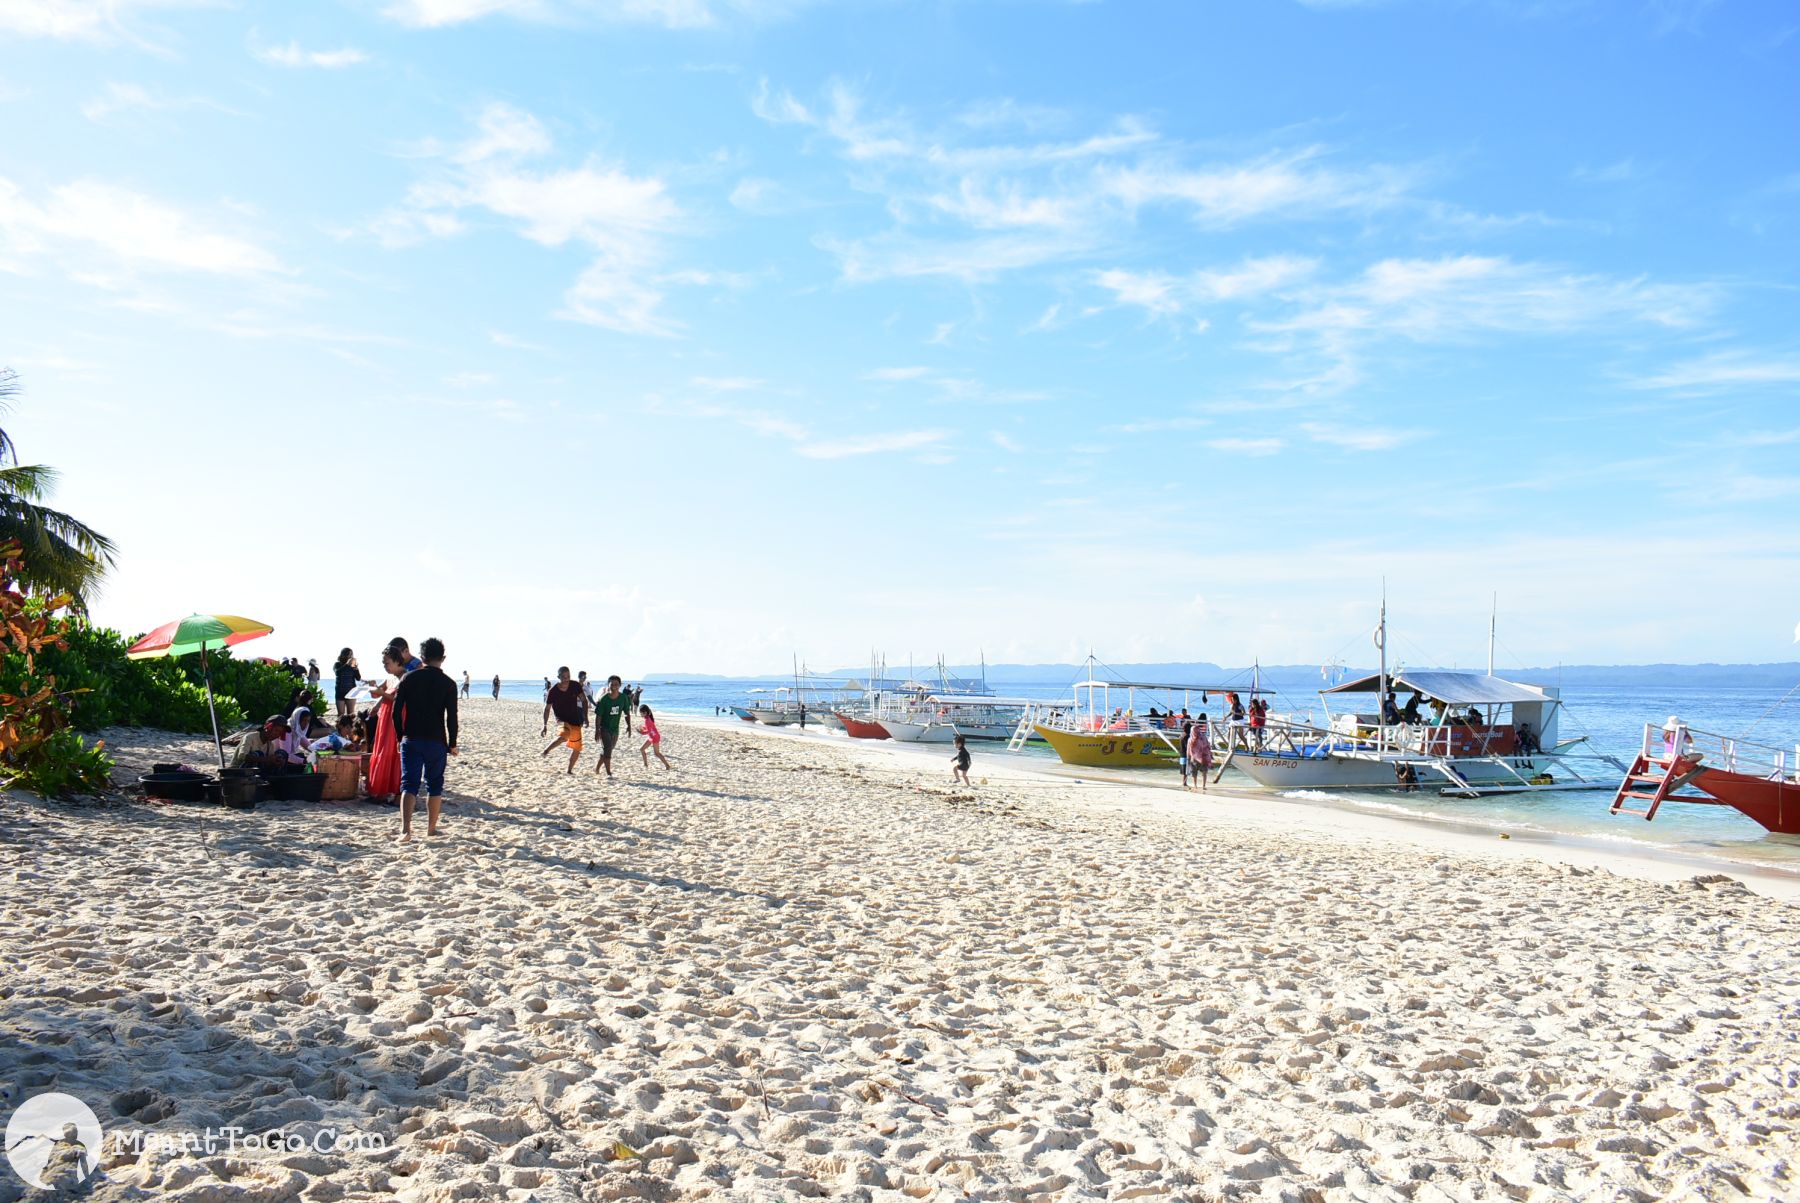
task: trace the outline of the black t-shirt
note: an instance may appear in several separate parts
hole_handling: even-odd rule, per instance
[[[347,662],[335,666],[336,683],[336,698],[341,700],[347,697],[355,688],[359,682],[358,669],[351,664]]]
[[[402,678],[394,696],[394,718],[396,733],[399,737],[440,742],[455,746],[458,737],[457,690],[455,682],[440,669],[427,665],[408,673]]]
[[[565,689],[560,685],[552,686],[547,699],[551,709],[559,722],[576,725],[585,725],[586,715],[583,692],[572,680]]]

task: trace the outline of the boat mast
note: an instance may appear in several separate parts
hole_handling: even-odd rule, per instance
[[[1495,665],[1495,645],[1497,618],[1497,591],[1493,597],[1493,605],[1490,616],[1490,631],[1488,645],[1488,676],[1493,677]]]
[[[1386,727],[1385,708],[1388,691],[1388,674],[1385,647],[1386,628],[1385,577],[1383,583],[1379,622],[1376,634],[1376,641],[1380,657],[1378,707],[1378,751],[1386,752]]]

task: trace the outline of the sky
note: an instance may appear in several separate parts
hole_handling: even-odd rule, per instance
[[[757,673],[888,660],[1057,661],[1367,662],[1379,603],[1421,661],[1480,664],[1496,607],[1505,664],[1788,660],[1800,611],[1800,9],[1736,2],[848,0],[0,0],[0,357],[24,389],[5,425],[26,459],[61,469],[55,502],[115,539],[120,557],[93,613],[131,635],[193,610],[249,615],[277,628],[256,650],[326,660],[348,643],[368,662],[391,634],[446,639],[451,669],[528,678],[577,661],[591,671]]]

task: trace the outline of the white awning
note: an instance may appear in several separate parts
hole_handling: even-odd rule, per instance
[[[1509,681],[1489,675],[1443,671],[1409,671],[1388,675],[1390,689],[1417,691],[1429,699],[1442,701],[1452,706],[1465,705],[1534,703],[1554,700],[1541,687]],[[1380,687],[1380,674],[1374,674],[1320,691],[1325,694],[1348,693],[1377,693]]]

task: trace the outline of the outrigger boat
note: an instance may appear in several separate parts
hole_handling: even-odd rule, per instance
[[[901,742],[952,743],[959,734],[966,739],[1001,742],[1009,740],[1016,731],[1025,712],[1032,707],[1072,706],[1069,700],[1053,703],[1027,698],[971,697],[929,695],[877,714],[876,720],[890,738]]]
[[[1380,672],[1320,690],[1327,718],[1324,727],[1273,715],[1262,729],[1234,723],[1224,729],[1226,748],[1218,770],[1235,767],[1265,787],[1280,789],[1414,789],[1436,785],[1441,795],[1466,797],[1539,791],[1612,788],[1610,772],[1601,780],[1601,770],[1622,771],[1625,765],[1609,755],[1576,751],[1587,737],[1559,740],[1561,701],[1555,688],[1507,680],[1493,675],[1491,641],[1489,673],[1399,670],[1389,674],[1385,654],[1386,622],[1384,602],[1375,638],[1382,651]],[[1332,713],[1331,698],[1343,695],[1374,695],[1373,712]],[[1410,690],[1416,695],[1403,714],[1394,699],[1395,690]],[[1436,718],[1417,715],[1415,703],[1431,702]]]
[[[1730,806],[1776,834],[1800,835],[1800,745],[1790,750],[1692,729],[1673,716],[1660,728],[1646,722],[1640,752],[1616,791],[1610,813],[1634,815],[1651,821],[1664,802]],[[1640,810],[1626,805],[1633,801],[1647,804]],[[1686,792],[1690,786],[1701,793]]]
[[[1184,711],[1190,708],[1197,693],[1203,705],[1211,694],[1239,693],[1252,696],[1265,692],[1253,684],[1212,685],[1106,680],[1094,676],[1095,657],[1088,657],[1088,679],[1073,684],[1074,702],[1037,702],[1027,707],[1007,747],[1016,751],[1034,736],[1047,742],[1065,764],[1087,767],[1166,767],[1182,755],[1180,744],[1183,735],[1178,715],[1140,716],[1135,711],[1138,690],[1169,696],[1180,694]],[[1112,709],[1112,690],[1124,690],[1126,706]]]

